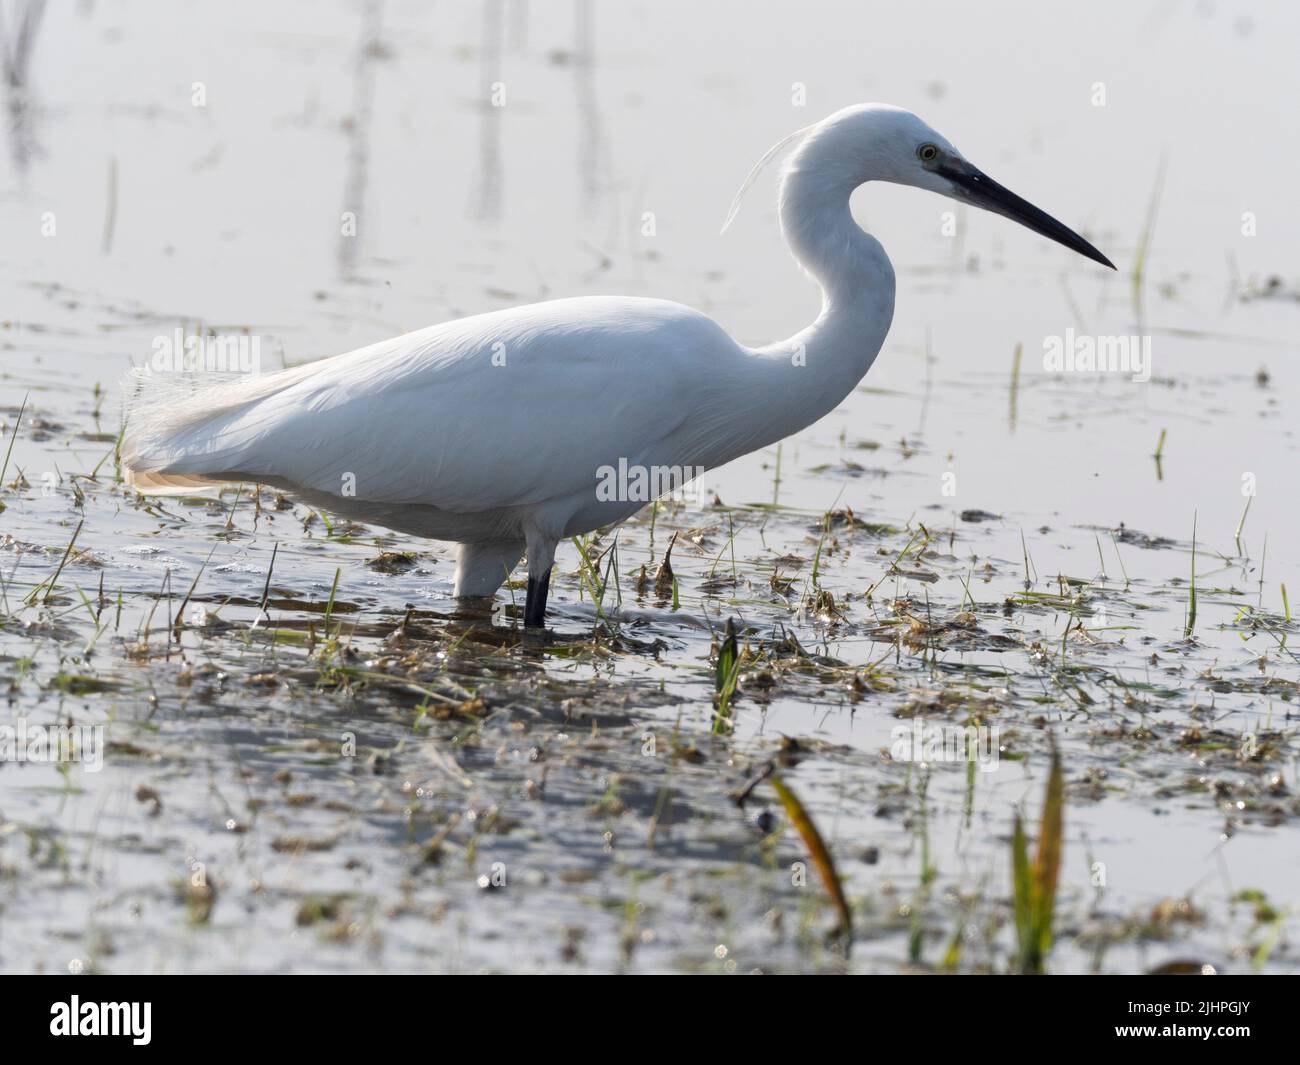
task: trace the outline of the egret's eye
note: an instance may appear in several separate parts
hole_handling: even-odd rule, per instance
[[[917,152],[918,158],[923,162],[930,162],[937,158],[939,153],[938,149],[935,145],[927,143],[920,146]]]

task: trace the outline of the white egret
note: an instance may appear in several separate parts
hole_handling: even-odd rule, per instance
[[[551,567],[559,541],[628,518],[648,501],[641,493],[601,490],[603,469],[692,472],[713,468],[795,433],[833,410],[868,372],[890,328],[895,294],[894,273],[881,244],[854,224],[849,205],[854,188],[873,179],[918,187],[999,213],[1113,270],[1112,264],[1085,239],[985,176],[919,117],[896,107],[872,104],[846,108],[782,141],[762,161],[793,140],[799,141],[780,182],[780,222],[791,252],[823,289],[823,308],[816,321],[788,339],[754,349],[739,344],[707,316],[680,304],[653,299],[612,296],[561,299],[456,320],[281,372],[180,394],[153,375],[140,380],[123,455],[129,482],[144,494],[177,494],[224,482],[263,483],[352,519],[423,537],[460,542],[454,591],[456,597],[492,597],[526,552],[528,579],[525,625],[543,626]]]

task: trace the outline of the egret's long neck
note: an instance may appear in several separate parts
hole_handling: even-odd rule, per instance
[[[824,298],[821,313],[813,323],[791,337],[753,352],[752,415],[746,450],[767,445],[808,426],[838,406],[866,375],[881,347],[892,319],[895,289],[894,273],[881,244],[855,224],[849,202],[854,188],[864,180],[861,168],[846,166],[822,137],[803,145],[789,165],[781,185],[780,214],[783,233],[796,259],[819,283]]]

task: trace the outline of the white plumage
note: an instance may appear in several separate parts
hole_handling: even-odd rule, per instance
[[[866,373],[884,341],[892,315],[895,279],[884,250],[850,217],[848,196],[862,182],[876,178],[926,187],[1004,212],[1104,263],[1092,246],[978,174],[949,144],[912,114],[877,104],[841,111],[807,130],[781,181],[781,225],[794,254],[823,287],[824,305],[818,321],[789,339],[754,351],[738,344],[708,317],[676,303],[631,297],[593,297],[557,300],[452,321],[279,373],[225,382],[189,392],[159,374],[137,373],[124,453],[128,482],[144,493],[174,493],[222,482],[256,482],[286,490],[337,514],[411,534],[461,543],[455,595],[491,596],[527,550],[529,579],[528,624],[540,625],[557,541],[627,518],[645,504],[641,499],[610,500],[596,491],[602,466],[713,468],[801,429],[836,407]]]

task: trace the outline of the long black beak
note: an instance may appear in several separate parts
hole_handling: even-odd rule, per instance
[[[957,196],[976,206],[1008,218],[1102,265],[1115,269],[1113,263],[1091,244],[1069,228],[991,179],[976,168],[962,160],[941,165],[936,172],[952,181]]]

